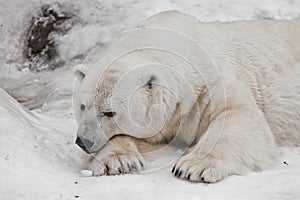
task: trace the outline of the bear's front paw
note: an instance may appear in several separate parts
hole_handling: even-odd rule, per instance
[[[213,183],[221,180],[226,177],[230,175],[229,171],[226,168],[226,162],[221,160],[216,160],[216,158],[214,158],[208,155],[204,157],[193,155],[193,153],[190,153],[180,158],[174,166],[172,170],[172,172],[176,177],[189,180],[190,181],[196,182]]]
[[[93,176],[108,175],[117,175],[137,172],[142,170],[145,164],[145,162],[143,158],[140,154],[136,153],[136,154],[113,153],[105,156],[100,154],[102,153],[100,151],[91,161],[89,165],[89,169],[93,171]]]

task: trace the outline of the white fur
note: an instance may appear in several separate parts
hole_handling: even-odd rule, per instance
[[[181,157],[174,166],[173,173],[178,177],[193,181],[216,182],[232,174],[241,175],[270,167],[278,155],[278,145],[300,146],[300,64],[300,20],[282,21],[256,21],[225,23],[217,22],[204,24],[189,16],[176,12],[164,12],[153,17],[140,25],[140,29],[124,34],[104,48],[105,54],[101,58],[86,74],[79,89],[76,106],[80,126],[77,135],[94,142],[91,152],[100,151],[90,165],[95,175],[110,174],[119,174],[111,165],[111,160],[118,158],[120,167],[124,166],[125,159],[132,158],[127,162],[135,163],[132,154],[140,156],[143,146],[136,140],[126,138],[123,145],[130,145],[130,152],[118,150],[111,143],[115,135],[122,134],[137,138],[148,144],[169,143],[175,136],[191,146],[189,153]],[[126,49],[133,49],[142,45],[147,46],[149,38],[157,42],[156,46],[170,50],[166,52],[155,49],[134,50],[128,55],[119,57],[115,62],[109,63]],[[116,111],[116,116],[110,119],[101,114],[108,111]],[[193,63],[191,64],[179,56],[169,53],[176,50]],[[86,105],[86,110],[78,111],[80,103]],[[151,77],[155,77],[150,89],[147,84]],[[121,173],[128,173],[131,171],[124,168]],[[179,32],[168,37],[171,31]],[[108,153],[118,151],[112,156]],[[205,49],[198,49],[197,44]]]

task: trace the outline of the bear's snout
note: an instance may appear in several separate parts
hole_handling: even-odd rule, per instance
[[[93,146],[94,143],[88,140],[78,137],[77,138],[75,142],[81,149],[88,153],[92,153],[88,150]]]

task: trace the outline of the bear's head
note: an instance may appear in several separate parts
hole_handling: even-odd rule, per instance
[[[88,153],[93,153],[98,151],[113,137],[117,135],[128,135],[137,138],[149,139],[150,138],[157,138],[164,139],[171,136],[176,130],[182,116],[190,112],[197,98],[197,92],[195,92],[196,75],[189,71],[184,61],[179,58],[175,58],[167,53],[162,52],[159,54],[150,50],[133,52],[125,57],[120,58],[105,68],[94,66],[87,72],[81,69],[77,70],[77,76],[80,83],[77,90],[75,98],[75,109],[79,125],[76,142],[80,147]]]

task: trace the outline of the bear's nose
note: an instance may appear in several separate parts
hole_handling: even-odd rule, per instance
[[[93,142],[90,141],[79,137],[78,136],[75,142],[81,149],[88,153],[90,153],[89,150],[93,145]]]

